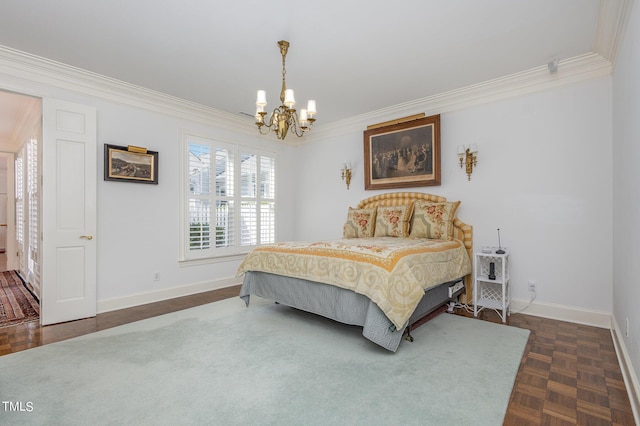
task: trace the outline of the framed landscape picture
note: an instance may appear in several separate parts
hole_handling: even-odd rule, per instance
[[[364,132],[365,190],[430,186],[440,185],[440,115],[434,115],[396,124],[369,129]]]
[[[121,146],[104,144],[104,180],[153,184],[158,184],[158,152],[134,146]]]

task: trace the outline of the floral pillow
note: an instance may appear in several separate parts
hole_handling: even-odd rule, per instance
[[[453,239],[454,226],[453,223],[456,211],[461,201],[453,202],[444,202],[440,203],[416,201],[414,208],[413,219],[411,229],[410,237],[415,238],[423,238],[449,240]]]
[[[349,210],[347,220],[343,228],[343,238],[359,238],[372,237],[374,232],[376,209],[354,209],[350,207]]]
[[[374,236],[377,237],[385,236],[398,237],[407,237],[409,233],[409,228],[412,209],[413,205],[402,205],[400,206],[381,206],[377,207],[375,231]]]

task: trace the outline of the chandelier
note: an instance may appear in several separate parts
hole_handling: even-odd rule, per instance
[[[277,43],[280,49],[282,57],[282,88],[280,94],[281,105],[273,110],[267,122],[265,122],[266,113],[265,108],[267,104],[266,99],[266,92],[258,89],[257,94],[255,122],[260,133],[265,135],[272,131],[276,134],[277,138],[284,140],[290,128],[298,137],[302,137],[304,133],[310,130],[315,120],[314,116],[316,113],[316,104],[314,100],[309,100],[306,109],[300,109],[299,115],[294,108],[295,104],[294,91],[286,88],[286,75],[285,60],[289,45],[289,42],[282,40]]]

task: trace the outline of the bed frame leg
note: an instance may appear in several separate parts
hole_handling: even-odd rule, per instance
[[[414,340],[413,336],[411,334],[411,324],[409,323],[406,328],[407,335],[406,335],[405,339],[410,342],[413,342]]]

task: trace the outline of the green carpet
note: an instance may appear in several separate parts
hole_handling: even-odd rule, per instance
[[[251,306],[247,309],[238,297],[134,323],[76,338],[0,357],[0,425],[100,425],[104,424],[161,425],[246,425],[261,424],[284,425],[430,425],[501,425],[529,331],[446,314],[442,314],[414,331],[415,343],[403,342],[395,355],[361,337],[361,328],[348,326],[252,297]]]

